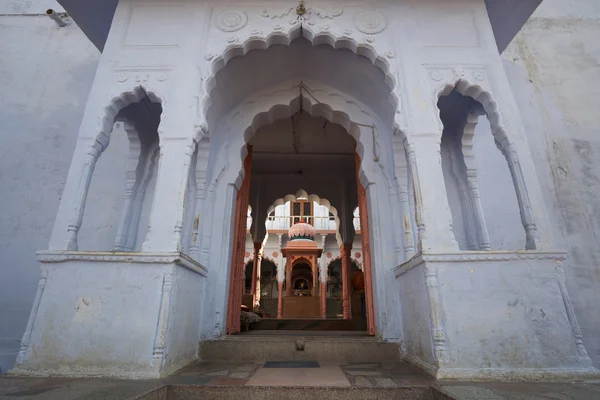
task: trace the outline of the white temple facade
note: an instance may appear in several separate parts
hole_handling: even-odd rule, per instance
[[[275,320],[283,320],[292,303],[301,311],[290,318],[304,318],[303,301],[321,307],[307,318],[362,321],[365,334],[398,344],[398,357],[439,379],[571,379],[599,377],[584,343],[563,269],[568,254],[555,232],[528,135],[500,55],[536,6],[522,6],[523,15],[501,15],[497,2],[480,0],[374,1],[287,1],[119,0],[105,41],[84,29],[102,50],[47,248],[37,252],[42,274],[13,374],[155,378],[167,375],[198,358],[199,343],[240,333],[240,306],[249,302]],[[294,275],[295,256],[307,259],[306,274]],[[119,192],[118,201],[101,201],[108,188]],[[124,157],[111,156],[119,148]]]

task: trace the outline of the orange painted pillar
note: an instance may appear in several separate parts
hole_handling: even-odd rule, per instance
[[[286,296],[291,296],[292,294],[292,269],[291,256],[288,256],[286,262]]]
[[[360,222],[361,242],[363,257],[363,261],[365,285],[365,298],[366,306],[367,328],[367,333],[372,336],[376,335],[374,304],[372,282],[372,274],[370,248],[370,238],[368,220],[368,213],[366,191],[362,185],[359,178],[360,158],[355,152],[356,175],[357,177],[358,202]]]
[[[244,290],[243,281],[245,244],[246,232],[246,223],[248,207],[252,156],[252,146],[248,146],[248,153],[244,161],[244,180],[240,188],[237,193],[234,220],[234,235],[230,273],[230,284],[228,298],[228,305],[226,321],[226,334],[234,334],[240,332],[240,316],[242,300],[242,295]]]
[[[350,257],[352,246],[351,244],[343,244],[340,248],[340,252],[342,264],[342,297],[343,319],[351,319],[350,289],[350,285],[349,272],[351,268],[350,263]]]
[[[282,319],[283,298],[283,282],[278,282],[278,302],[277,317],[278,319]]]
[[[327,289],[326,286],[327,284],[322,282],[321,285],[320,294],[321,298],[320,299],[321,315],[322,319],[326,319],[326,294]]]

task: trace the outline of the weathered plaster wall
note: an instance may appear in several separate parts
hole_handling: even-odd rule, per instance
[[[46,248],[72,155],[80,122],[99,58],[99,53],[74,23],[61,29],[43,13],[49,8],[62,10],[54,0],[0,1],[0,148],[0,367],[4,372],[12,366],[29,314],[40,275],[40,269],[35,257],[35,251]]]
[[[598,130],[600,123],[600,86],[598,79],[600,75],[600,3],[594,0],[545,0],[504,54],[504,65],[524,122],[539,178],[544,191],[546,204],[553,222],[558,245],[569,251],[569,259],[564,263],[568,287],[583,335],[584,343],[596,367],[600,367],[600,313],[596,312],[600,300],[600,202],[597,197],[600,192],[600,138]]]
[[[0,219],[2,274],[0,281],[0,360],[3,370],[11,364],[27,320],[39,277],[39,268],[33,252],[47,247],[47,242],[70,161],[84,105],[93,77],[99,54],[74,24],[61,29],[45,16],[34,17],[21,15],[43,13],[49,7],[58,8],[54,1],[11,1],[0,4],[0,28],[2,59],[0,66]],[[600,117],[597,112],[600,86],[595,83],[600,75],[600,48],[596,38],[600,36],[600,5],[594,0],[546,0],[504,55],[505,67],[526,128],[539,179],[546,195],[545,200],[559,240],[570,253],[566,266],[567,282],[590,356],[600,367],[600,316],[595,311],[600,300],[599,244],[600,226],[600,204],[596,199],[600,189],[600,141],[596,132]],[[122,180],[113,185],[109,169],[98,178],[100,187],[104,185],[110,196],[123,187]],[[409,313],[413,308],[403,305],[404,321],[410,321]],[[214,221],[224,224],[220,210]],[[99,204],[91,195],[89,205]],[[100,158],[99,167],[109,158]],[[227,256],[222,256],[224,265],[228,264]],[[232,201],[220,201],[228,207]],[[225,239],[222,248],[229,248]]]

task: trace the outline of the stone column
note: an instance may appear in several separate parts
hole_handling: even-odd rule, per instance
[[[185,198],[191,159],[195,146],[194,140],[190,138],[176,138],[162,137],[160,141],[160,158],[153,202],[149,220],[149,228],[144,242],[142,246],[143,251],[165,252],[172,251],[180,251],[182,247],[181,238]]]
[[[473,215],[473,220],[475,225],[478,241],[478,250],[491,250],[491,242],[487,228],[478,186],[477,171],[474,169],[467,169],[467,188],[472,209]]]
[[[159,153],[159,148],[158,143],[154,143],[153,145],[143,151],[143,152],[149,154],[144,158],[145,164],[140,184],[137,187],[133,202],[132,213],[125,251],[133,251],[136,246],[141,214],[148,184],[153,176]]]
[[[351,305],[350,296],[351,292],[349,274],[350,274],[351,266],[350,255],[351,257],[352,244],[343,244],[340,248],[340,252],[342,264],[342,296],[343,318],[346,319],[351,319]]]
[[[537,228],[522,169],[520,164],[515,146],[509,142],[506,137],[498,144],[507,161],[513,180],[520,210],[521,220],[526,232],[526,250],[533,250],[537,248],[537,244],[539,240]]]
[[[467,242],[467,246],[469,250],[479,250],[475,220],[473,213],[473,205],[469,193],[465,176],[465,171],[461,163],[462,158],[461,155],[461,145],[456,143],[457,142],[451,138],[442,141],[446,144],[450,159],[450,171],[456,183],[459,196]]]
[[[251,290],[250,292],[253,296],[253,303],[255,307],[259,304],[260,298],[260,268],[262,260],[262,242],[254,242],[254,255],[251,285]]]
[[[288,255],[286,258],[286,269],[285,267],[286,275],[286,296],[291,296],[292,294],[292,280],[291,282],[292,276],[292,267],[291,256]]]
[[[278,319],[282,319],[283,301],[283,293],[282,295],[283,289],[283,282],[278,282],[278,302],[277,317]]]
[[[327,234],[321,234],[321,247],[323,250],[320,260],[320,301],[321,315],[322,319],[326,319],[326,309],[327,279],[326,256],[325,246]]]
[[[415,255],[415,250],[410,213],[410,207],[408,193],[408,172],[406,158],[406,152],[404,146],[404,139],[397,135],[393,136],[393,143],[395,170],[399,204],[402,220],[401,224],[394,223],[395,226],[402,225],[403,235],[403,245],[404,259],[408,260]]]
[[[206,197],[206,183],[210,146],[210,142],[208,136],[204,136],[197,144],[196,170],[195,173],[196,185],[195,204],[194,221],[193,225],[190,252],[191,257],[199,261],[200,256],[201,240],[200,236],[201,228],[204,218],[203,214]]]
[[[108,136],[100,135],[100,139],[79,138],[77,143],[58,212],[49,245],[49,250],[65,250],[74,251],[78,250],[77,236],[82,222],[86,201],[94,169],[99,156],[104,150],[108,144]]]
[[[452,231],[452,221],[450,209],[447,197],[440,156],[440,134],[424,134],[414,135],[411,140],[405,142],[409,162],[413,180],[415,200],[415,210],[418,232],[420,251],[434,251],[441,252],[458,250],[458,246]]]
[[[128,138],[129,148],[125,172],[125,191],[123,208],[117,228],[117,232],[115,237],[114,248],[115,251],[126,251],[129,232],[131,227],[131,223],[133,208],[137,186],[140,184],[141,177],[138,173],[140,165],[144,165],[145,161],[142,156],[142,147],[138,132],[135,128],[134,124],[126,120],[121,122]]]

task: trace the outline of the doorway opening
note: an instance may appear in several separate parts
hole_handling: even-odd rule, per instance
[[[366,210],[366,195],[357,177],[360,160],[356,153],[356,142],[344,127],[325,118],[311,115],[301,109],[290,117],[281,119],[260,128],[248,143],[248,154],[244,162],[246,175],[238,193],[236,214],[235,229],[238,235],[231,267],[231,281],[228,315],[228,333],[239,333],[236,321],[249,312],[256,324],[249,324],[250,329],[269,330],[328,330],[361,331],[371,335],[375,334],[371,286],[365,279],[364,263],[370,269],[370,251],[368,247],[368,220],[360,216],[361,209]],[[250,225],[247,210],[250,206],[252,210]],[[355,259],[367,260],[360,265]],[[240,252],[244,257],[235,259]],[[245,246],[241,253],[239,244]]]

